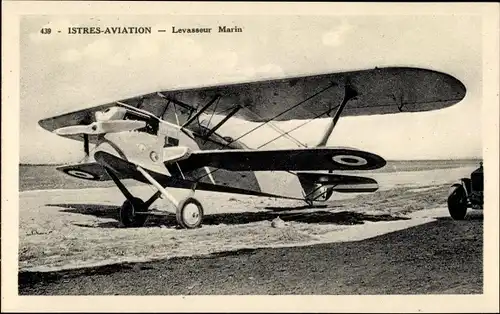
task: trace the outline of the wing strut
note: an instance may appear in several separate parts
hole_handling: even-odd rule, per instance
[[[86,157],[88,157],[90,152],[89,147],[89,135],[87,134],[83,134],[84,144],[84,150]]]
[[[141,167],[137,165],[137,169],[149,182],[156,187],[159,192],[163,195],[177,208],[179,204],[179,203],[162,185],[157,181],[146,171]],[[156,194],[154,195],[158,195],[160,194]]]
[[[330,124],[324,134],[323,137],[317,145],[317,147],[325,146],[329,138],[339,119],[343,110],[347,103],[349,101],[359,95],[358,94],[357,91],[348,83],[346,83],[345,88],[345,92],[344,97],[341,103],[337,109],[334,115]]]
[[[248,131],[234,139],[223,147],[221,149],[228,147],[230,143],[235,142],[240,139],[262,127],[280,116],[307,102],[308,101],[313,98],[333,87],[338,84],[332,82],[332,83],[310,96],[289,108],[276,115],[272,118],[268,119],[263,123],[260,124]],[[279,135],[279,136],[260,146],[259,148],[264,146],[277,139],[306,124],[314,120],[309,120],[297,127],[296,127],[289,131]],[[197,183],[198,182],[205,177],[212,174],[221,168],[218,168],[198,178],[197,179]],[[332,109],[327,110],[329,111],[324,112],[317,116],[317,118],[325,114],[329,114]],[[237,106],[229,115],[234,115],[239,109]],[[229,118],[222,120],[223,123]]]
[[[219,128],[228,120],[239,111],[242,107],[238,105],[230,112],[229,112],[227,116],[222,119],[219,123],[209,130],[209,132],[203,137],[208,138]]]
[[[220,98],[220,95],[217,95],[212,99],[204,106],[194,115],[185,122],[182,126],[182,128],[185,128],[193,122],[198,118],[216,101]]]

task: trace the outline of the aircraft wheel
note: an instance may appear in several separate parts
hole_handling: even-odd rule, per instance
[[[132,203],[128,198],[123,204],[120,209],[120,222],[126,227],[142,227],[145,223],[148,217],[147,215],[141,214],[139,215],[134,212],[141,210],[145,203],[139,198],[134,198]]]
[[[196,228],[200,226],[202,222],[204,213],[203,212],[203,208],[200,202],[194,198],[188,197],[179,204],[176,211],[176,218],[179,225],[183,228],[192,229]]]
[[[450,215],[454,220],[462,220],[465,218],[467,211],[467,196],[466,192],[464,188],[461,184],[455,184],[451,187],[447,202]]]

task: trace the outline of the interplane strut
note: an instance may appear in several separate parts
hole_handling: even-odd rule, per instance
[[[320,143],[323,147],[330,136],[341,114],[347,103],[358,95],[355,89],[346,81],[345,87],[344,98],[340,104],[321,113],[314,118],[318,118],[324,115],[329,115],[333,109],[337,109],[335,114],[330,125],[323,138]],[[238,137],[230,142],[232,143],[252,133],[264,125],[270,122],[274,119],[293,109],[320,94],[324,92],[330,88],[338,84],[332,83],[332,84],[313,95],[293,106],[282,112],[278,114],[272,118],[248,131]],[[286,132],[258,147],[258,149],[273,142],[274,141],[307,124],[315,119],[311,119],[296,127]],[[209,175],[211,175],[221,168],[217,168],[197,178],[197,182]],[[220,149],[225,148],[231,143],[229,143]]]

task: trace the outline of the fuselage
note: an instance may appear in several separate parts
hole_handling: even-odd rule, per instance
[[[210,117],[202,117],[185,128],[180,128],[192,113],[186,108],[181,108],[172,103],[164,112],[161,119],[148,119],[129,110],[123,119],[147,120],[146,127],[135,131],[103,134],[94,151],[103,151],[113,154],[150,170],[180,179],[232,187],[258,192],[268,193],[289,198],[304,199],[304,191],[300,182],[294,172],[276,171],[231,171],[210,167],[197,168],[186,172],[175,163],[164,163],[162,157],[169,152],[169,148],[176,147],[188,147],[191,151],[204,150],[233,149],[251,149],[242,142],[228,137],[223,137],[213,130],[215,124],[210,122]]]

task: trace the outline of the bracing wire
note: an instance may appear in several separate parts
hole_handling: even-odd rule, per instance
[[[286,134],[294,131],[302,127],[320,117],[323,115],[327,114],[332,110],[337,108],[341,105],[338,105],[322,113],[303,123],[293,128],[286,132],[284,133]],[[283,134],[279,136],[275,138],[274,138],[267,142],[256,148],[259,149],[273,142],[283,136],[285,135]]]
[[[294,142],[298,145],[304,147],[308,147],[300,141],[291,135],[289,130],[286,132],[273,123],[269,123],[270,126],[276,131],[282,135],[277,138],[280,138],[281,136],[285,136]],[[250,113],[261,119],[262,119],[262,117],[256,113],[252,111],[247,108],[244,108]],[[263,146],[259,146],[257,149],[262,147]]]
[[[214,107],[214,109],[208,122],[209,126],[212,119],[215,114],[215,113],[220,101],[220,96],[216,101],[216,103]]]
[[[255,127],[241,135],[224,145],[221,149],[227,148],[231,144],[248,135],[255,131],[261,127],[286,113],[301,105],[320,94],[336,85],[332,83],[328,86],[324,88],[312,95],[303,100],[291,107],[274,116],[263,123]],[[196,179],[198,183],[202,179],[214,173],[221,168],[217,168],[212,171],[209,171],[204,175]],[[324,113],[317,115],[314,119],[318,117],[331,111],[330,109]]]
[[[337,105],[336,107],[330,108],[322,113],[315,116],[313,118],[290,130],[287,132],[291,132],[297,129],[302,127],[316,119],[324,115],[328,115],[332,110],[337,108],[341,105]],[[196,179],[198,183],[201,179],[202,179],[209,175],[211,175],[217,171],[221,169],[222,168],[217,168],[212,171],[206,172],[208,173]],[[248,132],[244,134],[244,135],[237,138],[230,142],[229,144],[234,142],[238,140],[244,136],[250,134]],[[283,134],[265,144],[264,145],[266,145],[270,143],[283,136],[285,136]],[[257,148],[258,149],[264,146],[262,145]],[[227,147],[227,145],[226,144],[223,148]],[[256,128],[255,128],[253,129],[258,129]],[[289,172],[291,173],[292,172],[288,171]]]
[[[241,135],[237,138],[232,141],[231,142],[231,143],[240,139],[249,134],[260,128],[270,122],[288,112],[301,105],[320,94],[324,92],[330,88],[334,86],[334,84],[330,84],[330,85],[314,94],[308,97],[302,101],[284,111],[265,121],[261,124],[255,127]],[[221,149],[228,147],[229,144],[227,144],[223,147]]]

